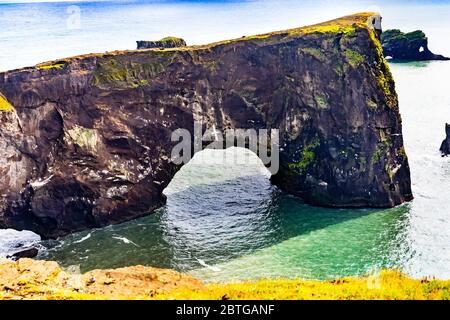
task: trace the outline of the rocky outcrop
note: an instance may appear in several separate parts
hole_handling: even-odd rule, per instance
[[[157,41],[137,41],[137,49],[142,49],[161,48],[172,48],[185,47],[186,43],[183,39],[174,37],[167,37]]]
[[[450,60],[450,58],[435,54],[430,51],[428,47],[428,39],[425,34],[419,30],[408,33],[404,33],[397,29],[393,29],[391,30],[387,30],[381,34],[381,39],[384,55],[393,59],[400,60],[414,60],[418,61],[431,60]]]
[[[194,120],[202,119],[204,127],[222,130],[233,128],[280,129],[280,169],[271,180],[284,190],[301,197],[309,204],[333,207],[391,207],[412,199],[409,167],[403,144],[401,120],[393,78],[383,56],[377,32],[366,22],[373,14],[367,13],[346,17],[317,25],[206,45],[173,49],[155,49],[116,52],[75,57],[0,74],[0,91],[10,106],[0,113],[0,226],[32,230],[45,237],[57,237],[74,231],[121,222],[147,214],[166,203],[163,191],[180,167],[171,162],[171,150],[177,142],[171,142],[171,133],[178,128],[194,131]]]
[[[37,248],[32,247],[30,248],[23,248],[18,251],[15,252],[10,255],[6,256],[6,258],[13,260],[18,260],[22,258],[33,258],[37,256],[39,252]]]
[[[445,128],[446,133],[446,137],[442,143],[440,149],[440,151],[443,157],[446,156],[450,155],[450,124],[446,123]]]
[[[63,270],[56,262],[21,259],[16,262],[4,259],[0,263],[0,299],[40,299],[44,298],[53,299],[150,299],[156,295],[162,294],[175,290],[200,290],[205,288],[202,282],[188,275],[171,270],[140,266],[136,266],[107,270],[94,270],[83,274],[74,270]]]

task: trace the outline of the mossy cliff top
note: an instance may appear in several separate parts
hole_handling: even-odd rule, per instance
[[[450,299],[450,281],[426,279],[412,279],[396,271],[383,271],[377,274],[358,278],[350,277],[324,281],[293,279],[284,279],[204,284],[190,276],[169,270],[138,266],[109,270],[96,270],[83,274],[65,271],[55,262],[22,259],[17,262],[0,260],[0,299],[144,299],[210,299],[214,300],[227,299],[244,299],[248,300],[259,299]]]
[[[259,42],[263,41],[266,45],[282,41],[289,41],[293,39],[313,34],[333,33],[340,34],[346,34],[355,32],[358,28],[373,30],[373,26],[370,23],[372,17],[378,17],[380,14],[373,12],[364,12],[347,16],[321,23],[297,28],[249,36],[245,36],[236,39],[226,40],[204,45],[198,45],[186,46],[184,39],[173,37],[167,37],[157,41],[147,41],[155,44],[155,47],[141,50],[119,50],[102,53],[94,53],[76,56],[42,63],[32,67],[23,68],[15,71],[36,69],[41,70],[49,70],[60,69],[69,63],[92,58],[110,57],[114,56],[140,54],[144,51],[167,52],[192,51],[211,49],[218,46],[229,44],[245,42]],[[173,44],[177,45],[166,46],[161,44]]]
[[[312,40],[312,47],[302,48],[303,52],[309,53],[319,59],[327,59],[323,52],[327,50],[322,48],[320,42],[316,43],[316,39],[322,36],[331,37],[355,37],[358,31],[365,30],[377,51],[377,77],[391,105],[397,104],[396,95],[390,87],[393,80],[384,58],[378,35],[381,31],[374,24],[380,17],[378,13],[370,12],[363,12],[316,24],[297,28],[249,36],[202,45],[187,46],[183,39],[174,37],[167,37],[157,41],[137,41],[143,46],[138,50],[119,50],[101,53],[94,53],[82,55],[41,63],[35,66],[9,71],[3,74],[9,74],[40,71],[42,75],[73,74],[86,75],[94,73],[92,84],[98,86],[107,83],[121,83],[128,87],[137,88],[148,83],[149,79],[165,70],[175,58],[187,53],[193,57],[194,61],[200,56],[209,54],[216,49],[225,51],[229,48],[236,48],[248,45],[261,47],[278,45],[295,41],[299,39]],[[344,51],[348,61],[352,66],[356,67],[364,61],[365,57],[357,51],[366,50],[362,48],[349,48]],[[203,64],[213,72],[221,62],[221,57],[213,57],[203,61],[195,61]],[[143,80],[142,69],[147,69]]]
[[[11,75],[39,71],[41,75],[61,75],[65,74],[78,75],[88,75],[93,73],[93,79],[91,83],[97,86],[107,83],[124,83],[128,87],[137,88],[148,83],[149,79],[166,69],[174,58],[187,53],[191,55],[194,60],[203,55],[208,55],[211,51],[245,46],[246,44],[264,47],[288,43],[299,39],[312,40],[313,46],[319,47],[303,48],[303,52],[308,52],[318,58],[325,57],[320,43],[315,43],[315,39],[320,36],[333,37],[335,34],[337,38],[344,36],[349,37],[356,36],[357,31],[365,30],[377,49],[377,54],[379,59],[377,67],[381,72],[377,77],[392,105],[396,103],[396,96],[389,87],[392,77],[385,63],[378,37],[379,31],[374,24],[375,19],[380,19],[379,13],[369,12],[363,12],[317,24],[291,29],[221,41],[209,44],[186,46],[184,39],[173,37],[167,37],[157,41],[137,41],[142,44],[139,50],[119,50],[101,53],[93,53],[65,58],[41,63],[35,66],[0,73],[0,77],[4,75]],[[365,58],[359,53],[352,49],[347,49],[345,53],[351,66],[359,66]],[[200,62],[213,71],[221,62],[221,58],[219,57]],[[143,80],[142,69],[147,69]]]

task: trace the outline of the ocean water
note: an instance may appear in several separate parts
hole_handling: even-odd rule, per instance
[[[238,160],[246,156],[254,160],[244,165],[231,161],[220,163],[223,151],[205,151],[179,172],[166,191],[168,203],[153,215],[119,225],[74,234],[62,239],[42,242],[31,233],[17,233],[11,230],[0,231],[0,257],[16,249],[20,242],[38,243],[42,249],[39,258],[57,260],[64,266],[78,265],[83,270],[140,264],[178,269],[209,281],[271,277],[299,277],[321,279],[338,276],[366,274],[387,267],[399,268],[414,277],[433,276],[450,280],[450,159],[440,157],[439,146],[445,136],[444,124],[450,121],[450,95],[448,89],[450,62],[389,63],[396,82],[403,122],[405,145],[411,165],[414,201],[392,209],[329,209],[307,206],[299,199],[285,194],[270,184],[268,173],[255,156],[245,150],[231,149],[226,154],[237,151]],[[383,14],[385,28],[394,27],[409,31],[421,28],[429,35],[430,47],[434,52],[450,56],[450,5],[446,1],[420,2],[339,1],[281,1],[156,1],[22,4],[0,4],[0,70],[21,67],[52,59],[83,53],[120,49],[133,49],[138,39],[156,39],[169,35],[184,37],[190,45],[304,25],[359,11],[378,10]],[[67,28],[67,8],[76,4],[81,12],[80,29]],[[209,161],[206,166],[202,161],[202,156]]]
[[[171,1],[155,0],[90,1],[31,3],[7,3],[15,0],[0,0],[0,42],[2,46],[0,53],[0,71],[32,65],[45,61],[86,53],[136,48],[136,40],[156,40],[168,36],[178,36],[184,38],[188,44],[202,44],[227,39],[296,27],[328,20],[341,16],[363,11],[378,11],[382,13],[385,28],[400,28],[409,32],[421,27],[430,37],[430,46],[438,52],[450,54],[450,29],[447,24],[450,19],[450,1],[395,1],[345,0],[341,1],[325,0],[253,0],[219,1],[197,0]],[[36,0],[22,0],[19,2],[36,2]]]

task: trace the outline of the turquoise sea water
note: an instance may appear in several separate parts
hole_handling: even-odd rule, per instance
[[[384,267],[396,267],[415,277],[432,275],[450,280],[450,159],[440,157],[438,149],[444,137],[444,123],[450,121],[450,93],[448,89],[450,62],[424,62],[416,63],[390,63],[397,85],[404,128],[405,145],[410,161],[415,201],[392,209],[335,210],[306,206],[298,199],[283,193],[269,183],[266,169],[257,162],[240,166],[232,162],[219,165],[220,151],[203,154],[209,161],[208,165],[201,164],[199,159],[184,167],[166,191],[168,204],[150,216],[123,224],[74,234],[60,240],[41,242],[41,258],[57,260],[65,266],[78,265],[84,270],[140,264],[172,268],[191,273],[205,280],[228,280],[236,278],[284,277],[324,278],[373,272]],[[342,1],[339,6],[333,1],[209,1],[149,2],[128,1],[124,3],[77,3],[81,10],[81,29],[69,30],[65,27],[68,3],[42,4],[0,5],[0,40],[3,48],[0,52],[0,70],[18,67],[73,54],[119,49],[134,48],[136,39],[157,39],[167,35],[182,36],[191,44],[196,44],[303,25],[355,12],[378,9],[384,14],[384,27],[396,27],[406,30],[422,29],[428,34],[432,51],[450,56],[450,6],[442,1],[429,5],[413,2]],[[24,233],[19,240],[12,231],[1,231],[0,236],[0,256],[22,240],[37,241],[35,237]],[[246,152],[241,150],[238,157],[243,157]]]

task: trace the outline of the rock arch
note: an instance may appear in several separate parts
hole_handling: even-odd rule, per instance
[[[408,161],[403,145],[401,122],[393,79],[384,58],[376,30],[367,24],[371,13],[350,16],[317,25],[201,46],[116,52],[75,57],[0,74],[0,91],[16,111],[1,111],[0,143],[3,147],[0,163],[0,194],[0,226],[30,229],[46,237],[55,237],[86,228],[121,222],[147,214],[164,204],[163,190],[180,167],[169,161],[174,143],[170,138],[175,129],[184,128],[192,132],[195,119],[201,118],[205,126],[224,130],[228,128],[280,129],[280,170],[271,180],[286,191],[302,197],[309,204],[334,207],[390,207],[412,199]]]

